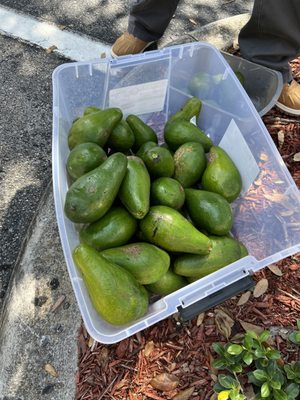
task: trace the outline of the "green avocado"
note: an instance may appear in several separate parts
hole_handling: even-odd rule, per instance
[[[70,187],[66,195],[64,210],[66,215],[71,221],[81,223],[87,223],[96,221],[102,217],[111,207],[118,193],[119,188],[127,171],[127,159],[125,155],[121,153],[116,153],[108,157],[105,162],[98,167],[77,179]]]
[[[210,149],[213,143],[209,137],[198,127],[192,123],[188,121],[184,120],[176,120],[166,123],[164,131],[164,139],[167,144],[171,150],[175,151],[183,144],[187,142],[196,142],[201,143],[206,153]]]
[[[200,232],[186,219],[177,211],[169,207],[159,205],[151,207],[149,212],[146,216],[140,223],[140,228],[146,240],[168,251],[175,252],[180,252],[198,254],[208,254],[211,249],[211,240]]]
[[[128,243],[131,238],[137,230],[137,222],[133,216],[126,210],[120,207],[114,207],[109,210],[101,219],[84,227],[80,232],[80,241],[89,245],[98,250],[103,250],[109,248],[117,247]]]
[[[131,148],[133,147],[135,139],[134,135],[129,125],[125,120],[121,120],[113,130],[109,137],[107,142],[107,146],[115,151],[125,152]]]
[[[150,177],[148,172],[143,162],[139,157],[133,156],[128,156],[127,172],[119,190],[119,197],[122,203],[131,214],[137,219],[141,219],[148,213],[150,204]]]
[[[227,153],[220,146],[212,146],[208,155],[208,164],[202,176],[202,186],[205,190],[218,193],[224,197],[229,202],[234,201],[240,194],[242,187],[242,181],[241,176],[237,168]]]
[[[155,142],[150,141],[143,143],[135,155],[143,159],[144,156],[146,152],[150,149],[154,147],[157,147],[157,143]]]
[[[81,143],[73,148],[68,157],[66,166],[69,174],[73,179],[78,179],[79,177],[101,165],[107,158],[105,151],[99,146],[95,143]]]
[[[76,266],[81,274],[91,301],[95,309],[102,318],[107,322],[114,325],[123,325],[132,322],[145,315],[147,311],[149,302],[149,297],[145,288],[137,282],[135,278],[126,270],[108,261],[96,250],[85,244],[80,244],[73,252],[73,259]]]
[[[241,258],[241,254],[240,243],[236,240],[230,237],[225,236],[221,237],[213,236],[209,236],[212,244],[212,248],[209,254],[203,256],[190,254],[179,256],[174,263],[174,273],[187,277],[197,277],[198,279],[218,270],[236,261]]]
[[[187,282],[183,277],[176,274],[171,270],[169,269],[157,282],[147,285],[146,286],[146,287],[149,291],[153,293],[161,296],[165,296],[169,294],[178,290],[187,285]]]
[[[134,243],[115,248],[105,250],[101,252],[101,255],[109,261],[124,268],[130,272],[140,284],[150,284],[159,280],[167,271],[170,265],[170,258],[168,253],[151,244],[141,242],[139,243]]]
[[[162,147],[156,146],[158,147],[153,147],[146,151],[143,156],[143,160],[151,176],[156,177],[171,177],[174,172],[174,160],[172,155],[168,149]]]
[[[187,100],[181,109],[172,116],[169,118],[169,122],[171,122],[177,120],[184,120],[189,121],[194,117],[198,118],[201,110],[202,104],[199,98],[197,97],[192,97],[191,99]]]
[[[158,140],[155,132],[150,126],[143,122],[140,118],[135,115],[128,115],[126,119],[126,120],[133,132],[135,139],[134,146],[134,150],[137,151],[141,146],[143,144],[150,141],[157,143]]]
[[[198,229],[204,229],[211,234],[222,236],[227,234],[231,230],[233,222],[233,217],[230,205],[226,199],[217,193],[189,188],[185,190],[186,198],[186,206],[189,214],[195,225]]]
[[[206,158],[205,153],[203,147],[200,143],[196,142],[187,142],[180,146],[176,151],[174,155],[174,161],[175,165],[174,178],[185,188],[190,187],[197,183],[201,178],[206,166]]]
[[[185,193],[183,188],[180,183],[176,180],[172,178],[166,177],[161,177],[152,182],[151,189],[151,199],[154,204],[163,205],[173,208],[177,210],[183,206],[185,199]]]
[[[90,142],[96,143],[102,147],[106,144],[108,138],[112,131],[120,121],[122,118],[122,111],[117,108],[109,108],[96,112],[90,113],[81,117],[73,123],[69,131],[68,136],[68,144],[70,149],[72,149],[77,145],[81,143]]]
[[[85,115],[92,114],[92,113],[101,111],[101,109],[97,107],[93,106],[89,106],[85,108],[83,113],[84,117]]]
[[[189,92],[194,96],[198,96],[202,99],[206,99],[209,95],[211,91],[213,86],[211,80],[212,80],[211,75],[205,72],[199,72],[194,75],[193,76],[188,85]]]

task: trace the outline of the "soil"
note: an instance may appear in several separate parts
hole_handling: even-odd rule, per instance
[[[284,361],[300,360],[300,348],[288,341],[280,331],[280,327],[287,328],[295,328],[296,321],[300,316],[300,252],[277,263],[275,267],[275,273],[266,268],[253,275],[256,282],[267,279],[268,289],[258,297],[254,297],[252,290],[244,305],[237,305],[241,296],[230,299],[221,305],[204,313],[187,322],[182,322],[176,314],[139,333],[113,345],[105,345],[95,342],[87,333],[83,325],[78,339],[79,355],[77,378],[77,400],[98,400],[102,399],[127,400],[142,400],[146,399],[165,400],[173,399],[177,395],[174,400],[209,400],[213,393],[212,388],[216,373],[210,365],[214,355],[211,346],[214,342],[226,342],[224,325],[227,327],[230,338],[243,331],[242,322],[252,323],[257,327],[268,328],[275,327],[274,344],[282,353]],[[300,117],[293,117],[282,113],[275,107],[262,118],[296,184],[300,189],[300,162],[294,160],[294,155],[300,152]],[[170,374],[161,376],[169,391],[162,391],[153,387],[150,383],[153,378],[162,373]],[[291,63],[295,79],[300,80],[300,57]],[[223,325],[219,323],[220,318],[227,319]]]

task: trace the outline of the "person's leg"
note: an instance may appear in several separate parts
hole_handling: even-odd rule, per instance
[[[131,7],[128,28],[128,32],[146,42],[156,41],[162,37],[172,18],[177,7],[179,0],[135,0]]]
[[[239,43],[242,56],[249,60],[276,70],[282,72],[284,81],[289,82],[292,78],[288,63],[291,60],[297,57],[300,53],[300,0],[255,0],[252,15],[248,23],[242,29],[239,36]]]
[[[145,50],[145,48],[162,37],[177,7],[179,0],[133,0],[130,10],[128,28],[128,32],[126,32],[119,38],[117,40],[112,47],[112,54],[116,56],[139,53]]]
[[[255,0],[252,15],[248,23],[242,29],[239,35],[239,43],[241,54],[244,58],[256,63],[281,72],[283,77],[284,84],[283,91],[278,101],[277,105],[285,111],[296,115],[300,115],[300,85],[293,81],[289,62],[300,55],[300,0]]]

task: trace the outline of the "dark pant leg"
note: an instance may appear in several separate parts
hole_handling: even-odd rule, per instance
[[[239,36],[239,43],[242,56],[247,59],[254,62],[279,71],[283,74],[283,79],[285,83],[293,79],[288,62],[300,55],[300,0],[255,0],[252,16],[249,21],[242,29]]]
[[[179,2],[179,0],[134,0],[131,7],[129,19],[128,32],[142,40],[149,42],[158,40],[162,37],[174,13]]]

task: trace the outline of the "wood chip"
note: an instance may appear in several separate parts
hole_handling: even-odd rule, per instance
[[[197,25],[197,22],[193,19],[189,18],[189,20],[192,24]]]
[[[265,278],[264,278],[257,282],[257,283],[254,289],[253,294],[254,297],[257,298],[263,295],[268,289],[268,280]]]
[[[90,336],[88,340],[88,347],[91,348],[94,344],[95,340]]]
[[[180,392],[172,398],[174,399],[172,400],[188,400],[192,395],[194,391],[194,388],[192,387],[187,389],[186,389]]]
[[[275,264],[272,264],[268,266],[268,269],[274,274],[278,276],[282,276],[283,274],[279,267]]]
[[[233,319],[223,311],[219,309],[218,308],[215,312],[215,321],[218,331],[228,340],[231,334],[231,328],[233,327],[234,323]]]
[[[129,344],[129,339],[123,339],[118,345],[116,349],[116,354],[119,359],[122,359],[125,355],[127,351]]]
[[[53,53],[58,47],[54,45],[50,46],[50,47],[46,49],[46,53],[49,54]]]
[[[252,292],[248,291],[244,293],[243,293],[240,298],[237,304],[237,306],[239,306],[243,305],[247,303],[251,295],[251,293]]]
[[[265,161],[269,160],[268,159],[268,155],[267,154],[262,152],[260,156],[260,160]]]
[[[241,325],[245,331],[252,331],[259,335],[264,331],[264,328],[241,320],[239,320],[239,321]]]
[[[278,203],[282,203],[286,200],[284,195],[280,193],[275,193],[271,194],[265,193],[264,196],[266,199],[272,202]]]
[[[283,130],[279,130],[277,134],[279,147],[282,147],[283,143],[284,145],[285,134]]]
[[[173,374],[163,373],[161,373],[153,378],[150,382],[151,386],[158,390],[163,391],[169,391],[173,390],[178,386],[179,382],[179,381],[178,377]]]
[[[198,315],[196,323],[196,326],[198,326],[202,325],[205,315],[205,313],[202,313]]]
[[[58,373],[54,367],[50,364],[45,364],[44,368],[47,373],[54,377],[58,377]]]
[[[295,154],[293,158],[293,161],[298,162],[300,162],[300,152],[299,152]]]
[[[148,342],[147,342],[144,349],[144,353],[145,357],[149,357],[153,351],[155,346],[154,347],[154,342],[152,341]]]

